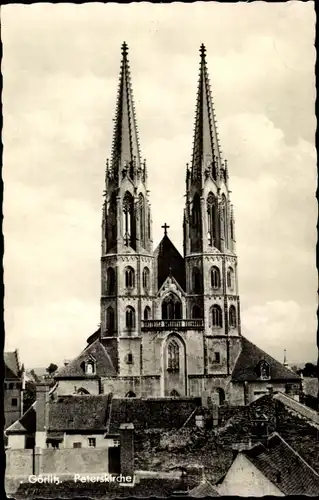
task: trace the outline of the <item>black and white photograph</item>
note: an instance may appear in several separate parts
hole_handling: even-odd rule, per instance
[[[62,3],[6,4],[1,7],[3,147],[4,329],[4,407],[5,487],[7,497],[16,499],[57,498],[191,497],[319,495],[319,433],[317,317],[318,305],[316,255],[318,207],[317,188],[315,45],[316,14],[314,2],[293,0],[285,2],[103,3]]]

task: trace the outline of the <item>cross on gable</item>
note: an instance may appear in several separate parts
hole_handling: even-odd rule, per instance
[[[160,227],[164,229],[164,236],[168,235],[167,234],[167,229],[171,227],[169,226],[165,223],[163,223],[165,224]]]

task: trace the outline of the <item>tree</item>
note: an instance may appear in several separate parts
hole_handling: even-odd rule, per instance
[[[51,362],[47,369],[45,370],[47,371],[49,375],[53,375],[56,371],[58,367],[56,364],[52,363]]]
[[[302,373],[304,377],[318,377],[318,367],[312,363],[308,362],[304,364],[306,365],[305,366],[303,370],[301,370],[301,374]]]
[[[25,386],[25,388],[23,392],[23,412],[25,413],[32,405],[35,402],[36,398],[36,384],[32,381],[26,381]]]

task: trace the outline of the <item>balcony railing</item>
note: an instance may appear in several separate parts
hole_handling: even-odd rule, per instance
[[[169,320],[146,320],[142,321],[142,330],[185,330],[187,329],[200,330],[204,329],[204,319],[171,319]]]

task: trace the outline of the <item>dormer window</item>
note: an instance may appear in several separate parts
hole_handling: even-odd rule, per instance
[[[85,371],[87,375],[91,375],[95,374],[95,363],[91,360],[89,361],[87,361],[85,365]]]
[[[260,379],[264,380],[268,380],[270,377],[270,369],[269,365],[266,361],[262,361],[259,363],[258,370]]]

